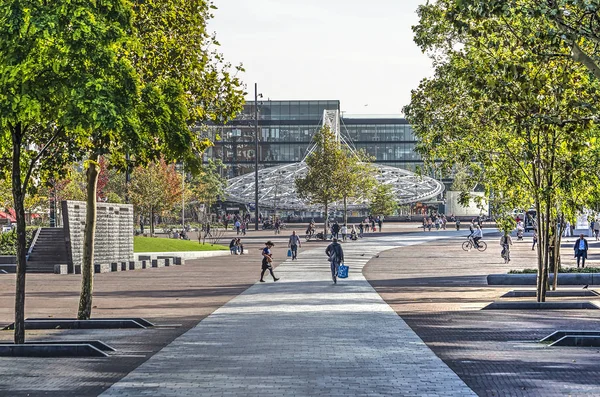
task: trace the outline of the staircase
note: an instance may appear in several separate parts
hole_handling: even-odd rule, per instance
[[[54,266],[58,264],[68,265],[68,257],[65,240],[64,232],[64,228],[42,228],[36,241],[35,241],[27,262],[27,273],[54,273]]]

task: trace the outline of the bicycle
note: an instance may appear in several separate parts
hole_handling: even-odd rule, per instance
[[[476,248],[478,251],[483,252],[487,249],[487,244],[483,241],[481,239],[476,247],[472,238],[469,238],[468,240],[462,243],[462,249],[465,251],[469,251],[473,248]]]

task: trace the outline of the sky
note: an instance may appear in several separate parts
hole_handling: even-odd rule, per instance
[[[403,106],[409,103],[411,90],[417,87],[421,79],[432,75],[431,62],[414,43],[411,27],[419,22],[415,10],[424,0],[215,0],[215,18],[209,23],[209,30],[216,32],[225,58],[233,64],[242,63],[246,71],[241,76],[247,87],[248,99],[254,99],[254,83],[258,83],[258,91],[271,100],[291,100],[340,99],[341,110],[349,114],[401,114]]]

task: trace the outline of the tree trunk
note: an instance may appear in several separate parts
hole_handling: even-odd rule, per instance
[[[325,202],[324,205],[325,212],[324,223],[324,238],[326,241],[327,237],[327,232],[328,214],[328,202]]]
[[[94,245],[95,241],[96,222],[97,186],[99,172],[98,155],[95,154],[90,157],[86,174],[87,184],[86,221],[84,232],[83,263],[82,264],[82,283],[78,314],[78,320],[84,320],[90,319],[92,308],[93,284]]]
[[[154,235],[154,209],[151,205],[150,210],[150,232],[152,238]]]
[[[344,208],[344,224],[347,225],[347,198],[345,195],[343,200]]]
[[[16,230],[17,236],[17,257],[15,303],[15,317],[14,340],[15,344],[21,344],[25,342],[25,327],[24,323],[25,315],[26,256],[26,232],[24,203],[27,181],[22,186],[21,173],[21,155],[22,133],[22,125],[20,124],[11,129],[13,149],[12,162],[12,183],[13,197],[17,226]]]
[[[554,278],[552,286],[552,290],[556,291],[557,287],[559,274],[561,266],[561,261],[560,248],[562,241],[562,235],[565,229],[565,219],[563,215],[559,217],[559,221],[560,227],[556,231],[554,246],[554,267],[553,265]]]

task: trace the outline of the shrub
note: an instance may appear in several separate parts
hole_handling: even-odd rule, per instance
[[[600,268],[596,267],[579,268],[569,267],[562,267],[559,271],[559,273],[600,273]],[[522,270],[511,270],[507,273],[512,274],[536,274],[538,269],[524,269]]]
[[[0,255],[16,255],[16,245],[17,239],[16,230],[9,231],[11,232],[0,233]],[[28,249],[33,239],[34,234],[37,227],[28,227],[26,230],[26,245],[27,249]]]

